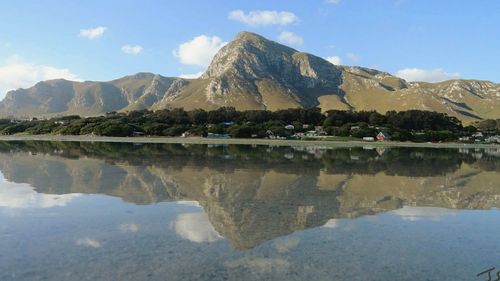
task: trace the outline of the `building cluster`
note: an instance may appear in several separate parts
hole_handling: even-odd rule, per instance
[[[471,142],[478,143],[488,143],[492,144],[496,143],[500,144],[500,135],[495,135],[494,132],[483,132],[479,131],[467,136],[463,136],[459,138],[459,141],[469,143],[473,143]]]

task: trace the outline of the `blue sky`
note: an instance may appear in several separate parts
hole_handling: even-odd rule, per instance
[[[142,71],[174,76],[199,73],[205,69],[207,58],[240,31],[251,31],[341,64],[365,66],[401,75],[410,80],[436,81],[458,77],[499,82],[500,62],[500,1],[420,0],[339,0],[295,1],[287,0],[221,1],[164,1],[142,0],[99,1],[19,0],[21,1],[0,1],[0,99],[7,89],[29,86],[38,80],[60,77],[84,80],[109,80]]]

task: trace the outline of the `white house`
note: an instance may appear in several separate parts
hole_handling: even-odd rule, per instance
[[[472,137],[477,138],[483,138],[484,136],[482,132],[477,132],[473,134]]]

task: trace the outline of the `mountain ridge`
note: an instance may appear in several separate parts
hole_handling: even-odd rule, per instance
[[[100,115],[110,111],[127,111],[147,109],[155,110],[182,107],[188,110],[199,108],[209,110],[229,105],[239,110],[265,109],[270,110],[316,106],[326,110],[332,109],[345,110],[374,110],[384,113],[390,110],[407,110],[411,109],[428,110],[446,113],[467,122],[500,118],[500,85],[489,81],[477,80],[450,80],[436,83],[420,82],[408,82],[389,73],[364,67],[335,65],[320,57],[294,49],[249,32],[239,32],[235,39],[223,47],[214,57],[206,71],[198,79],[187,79],[142,72],[105,82],[89,81],[77,82],[60,79],[42,81],[29,88],[10,91],[0,103],[0,117],[34,117],[77,114],[84,116]]]

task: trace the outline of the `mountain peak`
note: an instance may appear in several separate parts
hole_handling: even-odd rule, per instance
[[[251,32],[242,31],[215,55],[206,72],[198,79],[185,79],[163,76],[150,73],[139,73],[107,82],[76,82],[57,80],[41,82],[30,88],[11,91],[0,104],[0,116],[49,116],[65,114],[96,115],[109,111],[125,111],[145,109],[182,108],[187,110],[199,108],[210,110],[225,106],[234,107],[239,110],[265,109],[270,110],[317,106],[325,110],[375,110],[382,113],[392,110],[405,110],[416,109],[443,112],[469,122],[485,118],[495,119],[500,117],[497,109],[500,105],[500,85],[488,81],[456,80],[437,83],[407,82],[388,73],[363,67],[337,66],[320,57],[299,51]]]
[[[262,40],[269,41],[266,38],[258,34],[252,32],[246,31],[240,31],[236,36],[234,40]]]
[[[228,71],[243,78],[256,78],[261,76],[270,68],[280,68],[279,63],[279,59],[285,57],[289,58],[298,51],[268,39],[255,33],[243,31],[237,34],[234,40],[230,42],[220,50],[214,57],[211,64],[201,78],[205,79],[219,76]]]

